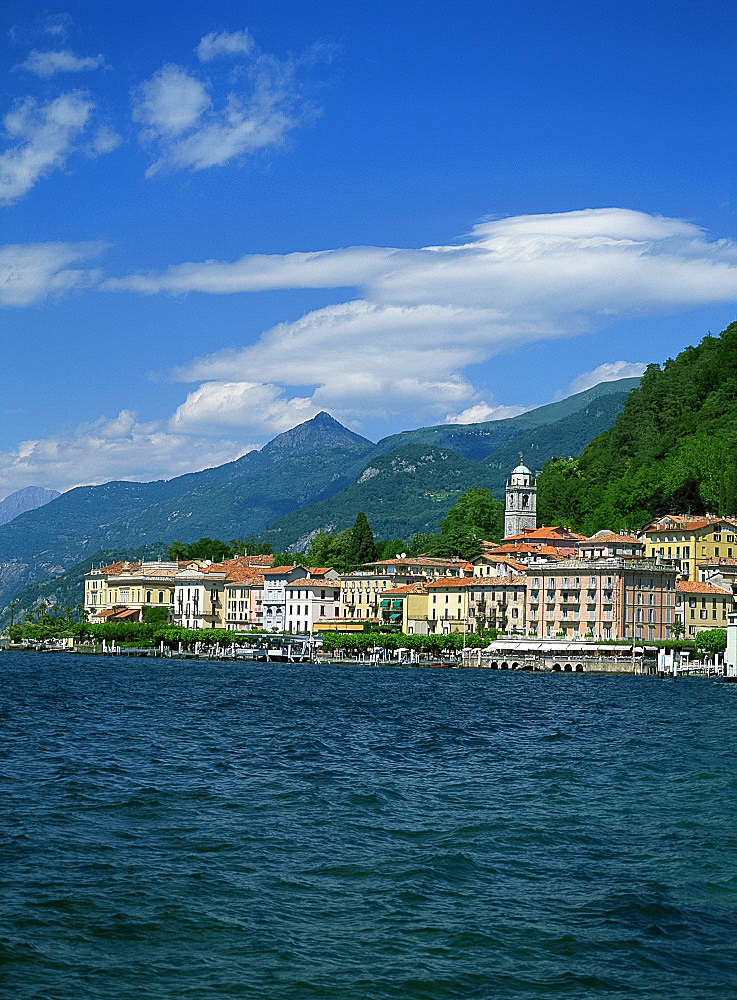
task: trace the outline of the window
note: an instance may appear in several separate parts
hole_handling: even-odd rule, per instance
[[[145,594],[145,602],[149,604],[152,603],[152,592],[151,590],[147,590]]]

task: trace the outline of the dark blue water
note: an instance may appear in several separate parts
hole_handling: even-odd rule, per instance
[[[5,653],[0,656],[0,989],[3,997],[79,1000],[86,998],[301,998],[494,998],[563,997],[732,998],[737,992],[737,686],[709,681],[488,672],[172,662]]]

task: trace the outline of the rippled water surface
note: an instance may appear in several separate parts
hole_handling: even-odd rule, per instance
[[[8,653],[0,654],[0,987],[3,997],[84,1000],[88,998],[337,998],[487,998],[570,997],[724,998],[737,996],[737,686],[710,681],[464,671],[203,663]]]

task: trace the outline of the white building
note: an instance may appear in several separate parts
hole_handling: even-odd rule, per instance
[[[293,633],[311,633],[316,622],[323,620],[337,620],[340,616],[341,601],[340,576],[334,569],[314,571],[318,574],[314,576],[312,570],[309,578],[298,579],[286,585],[286,631]]]
[[[286,628],[286,588],[288,584],[300,579],[308,578],[308,570],[300,566],[292,566],[270,567],[263,570],[263,628],[267,630],[275,630],[283,633]]]

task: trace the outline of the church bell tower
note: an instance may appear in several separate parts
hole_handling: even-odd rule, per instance
[[[523,463],[523,457],[520,453],[520,464],[512,471],[511,476],[506,485],[505,522],[505,537],[519,534],[526,528],[536,529],[537,525],[536,500],[537,490],[537,483],[529,469]]]

